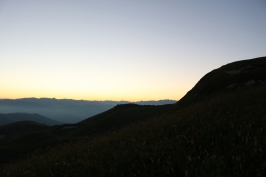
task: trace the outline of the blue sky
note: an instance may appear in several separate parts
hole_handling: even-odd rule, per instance
[[[48,0],[0,0],[0,79],[1,87],[0,98],[45,97],[66,98],[92,100],[127,100],[131,101],[169,99],[178,100],[195,85],[198,80],[208,72],[223,65],[234,61],[258,57],[266,55],[266,2],[262,0],[225,0],[221,1],[215,0],[151,0],[112,0],[82,0],[71,1],[67,0],[58,1]]]

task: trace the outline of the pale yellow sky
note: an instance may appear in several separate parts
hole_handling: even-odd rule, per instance
[[[266,55],[266,25],[265,20],[266,12],[262,1],[245,1],[241,0],[231,1],[210,1],[206,0],[198,1],[175,0],[163,1],[157,0],[137,1],[109,1],[105,0],[93,1],[81,1],[57,0],[35,1],[5,0],[0,2],[0,98],[48,97],[91,100],[125,100],[130,101],[167,99],[178,100],[197,83],[199,79],[212,70],[230,62],[262,56]]]

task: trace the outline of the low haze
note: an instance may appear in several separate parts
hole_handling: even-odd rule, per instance
[[[42,0],[0,0],[0,98],[47,97],[93,100],[126,100],[130,101],[167,99],[178,100],[190,90],[203,75],[210,71],[227,63],[266,55],[266,2],[262,0],[225,0],[221,1],[205,0],[200,1],[174,0],[163,1],[159,0],[136,1],[128,1],[116,0],[112,1],[92,0],[62,1]]]

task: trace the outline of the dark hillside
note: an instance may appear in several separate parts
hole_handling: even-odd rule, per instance
[[[179,176],[183,177],[194,176],[202,176],[206,177],[221,176],[232,176],[236,177],[251,176],[266,176],[266,169],[265,146],[266,142],[265,135],[266,123],[266,86],[250,87],[243,88],[238,92],[232,92],[223,94],[190,106],[178,110],[174,113],[155,118],[142,122],[132,124],[118,131],[114,131],[104,136],[92,139],[84,140],[76,144],[71,143],[59,146],[42,155],[38,155],[32,154],[31,158],[7,166],[0,169],[0,176],[34,176],[34,175],[42,177],[47,176],[78,176],[82,177],[89,176]]]
[[[7,162],[12,154],[17,151],[23,155],[31,149],[53,145],[40,153],[34,151],[31,155],[11,164],[7,164],[0,169],[0,176],[81,176],[179,176],[183,177],[198,176],[210,177],[217,176],[221,177],[266,176],[266,160],[265,156],[266,142],[266,92],[265,57],[241,61],[225,65],[207,74],[175,105],[153,106],[144,106],[133,104],[118,105],[107,111],[75,124],[58,125],[51,128],[49,132],[38,132],[22,135],[0,147],[2,159]],[[54,145],[59,142],[66,142],[67,139],[68,143],[62,143],[55,147]],[[75,141],[69,142],[72,136]],[[24,157],[18,154],[20,158]],[[79,136],[87,136],[82,138]]]
[[[3,125],[16,122],[23,121],[34,121],[42,124],[51,125],[61,124],[60,122],[56,121],[44,116],[34,113],[35,114],[23,113],[14,113],[4,114],[0,113],[0,126]]]
[[[173,105],[169,104],[171,105],[154,106],[148,105],[126,104],[120,104],[122,105],[118,105],[111,109],[105,112],[99,114],[90,118],[83,120],[75,125],[79,128],[74,129],[69,133],[70,135],[81,136],[86,136],[94,134],[97,134],[109,131],[118,129],[129,124],[134,123],[139,121],[143,121],[148,119],[155,115],[157,115],[163,112],[167,109]]]
[[[1,152],[0,155],[0,166],[1,166],[5,163],[12,163],[17,160],[24,158],[29,158],[28,154],[31,153],[36,152],[36,150],[41,151],[48,151],[44,148],[50,147],[54,147],[59,144],[65,142],[77,141],[76,140],[77,138],[60,137],[47,133],[39,131],[35,131],[30,133],[21,135],[16,137],[16,138],[10,140],[0,147]]]
[[[182,107],[211,97],[222,92],[235,91],[240,88],[253,86],[256,85],[266,84],[266,57],[256,58],[252,59],[239,61],[227,64],[206,74],[205,76],[201,78],[197,84],[181,99],[176,104],[177,107]]]
[[[51,126],[45,126],[45,125],[30,121],[23,121],[5,125],[0,127],[0,157],[1,159],[0,164],[19,158],[20,158],[26,154],[31,152],[36,148],[51,146],[58,144],[59,142],[76,141],[80,137],[88,136],[93,137],[97,135],[102,135],[102,134],[112,130],[116,130],[127,125],[131,124],[135,122],[142,121],[146,120],[152,116],[162,112],[166,109],[173,105],[153,106],[149,106],[147,105],[143,106],[135,104],[122,104],[116,106],[108,111],[87,119],[77,124],[67,124]]]
[[[46,131],[50,128],[49,127],[39,123],[31,121],[20,121],[22,122],[17,122],[1,126],[0,127],[0,135],[3,135],[3,139],[1,140],[8,140],[13,139],[21,135],[33,132],[42,131]]]

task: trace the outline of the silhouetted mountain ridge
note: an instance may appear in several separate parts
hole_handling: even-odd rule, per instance
[[[237,90],[245,87],[249,87],[253,86],[266,84],[266,57],[261,57],[257,58],[238,61],[234,62],[224,65],[219,68],[215,69],[208,73],[200,79],[196,85],[189,91],[188,91],[184,97],[180,99],[176,105],[179,107],[183,107],[206,99],[221,93],[226,92],[237,91]]]
[[[0,126],[3,125],[16,122],[25,121],[32,121],[37,122],[43,124],[49,125],[53,125],[62,124],[62,123],[51,119],[44,116],[40,115],[36,113],[31,114],[27,113],[12,113],[6,114],[0,113]]]

